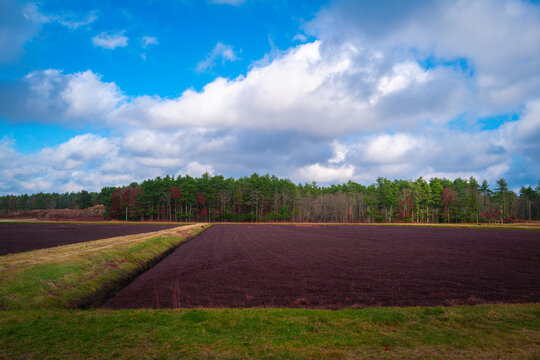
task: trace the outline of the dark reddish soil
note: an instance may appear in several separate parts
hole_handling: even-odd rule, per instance
[[[157,225],[153,224],[135,225],[114,224],[108,225],[92,224],[21,224],[0,223],[0,255],[33,250],[94,240],[127,235],[157,231],[178,226],[179,225]]]
[[[382,226],[335,226],[301,227],[289,225],[214,225],[196,238],[182,246],[107,302],[104,307],[113,309],[130,308],[151,308],[160,307],[295,307],[335,309],[345,307],[434,305],[471,304],[489,302],[540,302],[540,231]]]

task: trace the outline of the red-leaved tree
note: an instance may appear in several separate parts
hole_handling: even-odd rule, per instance
[[[208,216],[208,210],[206,206],[207,201],[203,194],[199,192],[199,193],[196,194],[197,201],[201,208],[201,209],[198,216],[199,219],[202,218],[206,219]]]
[[[447,221],[449,224],[450,220],[450,206],[456,202],[456,193],[451,189],[445,188],[442,190],[441,197],[441,203],[443,206],[443,213],[447,213]]]
[[[142,189],[139,187],[125,187],[114,190],[111,196],[111,205],[110,216],[115,218],[124,219],[133,218],[139,216],[139,209],[136,202],[137,200],[137,196],[142,193]]]

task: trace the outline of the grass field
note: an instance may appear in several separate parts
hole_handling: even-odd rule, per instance
[[[490,305],[446,307],[374,308],[335,311],[319,310],[267,309],[133,310],[106,311],[100,310],[67,310],[43,311],[0,312],[0,358],[78,359],[92,358],[107,359],[157,358],[164,359],[353,359],[359,358],[516,359],[537,359],[540,355],[540,304],[523,305]]]
[[[204,224],[142,236],[136,235],[76,244],[0,257],[0,358],[13,359],[119,359],[145,358],[178,359],[323,359],[391,358],[480,359],[540,359],[540,304],[502,304],[469,306],[347,309],[336,311],[296,309],[219,309],[101,310],[97,309],[79,310],[73,308],[100,302],[100,297],[108,294],[125,279],[129,278],[160,256],[203,229]]]

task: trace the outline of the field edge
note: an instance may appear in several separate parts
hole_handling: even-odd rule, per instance
[[[85,308],[99,305],[136,277],[156,264],[185,242],[193,238],[211,225],[202,223],[201,224],[175,228],[146,234],[141,234],[98,240],[15,254],[0,256],[0,310],[56,309]]]
[[[81,299],[73,305],[73,308],[78,309],[82,309],[97,308],[104,304],[107,300],[113,297],[123,288],[131,283],[135,279],[156,265],[181,246],[196,238],[200,233],[210,227],[212,225],[204,225],[203,228],[193,230],[193,231],[184,237],[177,237],[178,242],[173,244],[167,249],[161,253],[157,253],[154,257],[143,263],[128,273],[124,274],[116,279],[103,283],[101,287],[95,292]]]

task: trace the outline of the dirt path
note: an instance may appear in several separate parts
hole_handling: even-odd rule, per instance
[[[259,306],[282,307],[334,308],[349,307],[470,304],[486,302],[540,302],[540,233],[536,231],[405,227],[389,226],[329,226],[305,227],[286,225],[214,225],[194,240],[182,246],[152,269],[137,279],[106,304],[105,308],[146,308],[165,307],[245,307]]]

